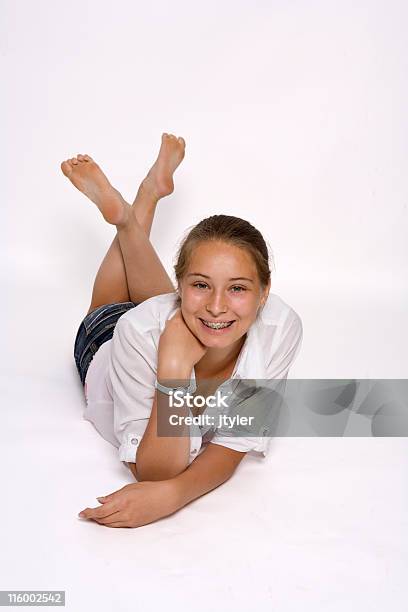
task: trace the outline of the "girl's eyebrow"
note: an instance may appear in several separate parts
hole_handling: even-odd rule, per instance
[[[233,278],[230,278],[229,281],[237,281],[241,280],[248,281],[252,283],[254,282],[252,279],[244,277],[237,277]],[[186,275],[189,276],[201,276],[205,278],[209,279],[211,278],[207,275],[200,273],[190,273]]]

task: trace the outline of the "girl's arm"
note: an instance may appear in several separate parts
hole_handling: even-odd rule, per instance
[[[170,413],[182,417],[190,416],[187,406],[169,408],[169,396],[156,391],[149,421],[136,455],[136,467],[132,470],[138,481],[157,481],[171,479],[184,471],[189,464],[190,448],[190,433],[189,426],[183,425],[172,425],[170,430],[167,424],[170,436],[157,435],[158,415],[162,425]],[[193,366],[200,360],[207,350],[190,331],[184,321],[179,308],[173,317],[166,322],[166,326],[160,337],[158,351],[157,379],[161,382],[177,386],[189,384]]]
[[[171,480],[175,490],[179,508],[183,507],[191,501],[207,493],[220,485],[230,478],[246,453],[237,451],[220,445],[210,443],[207,447],[189,466],[185,471]]]
[[[81,512],[80,516],[110,527],[139,527],[156,521],[172,514],[193,500],[207,493],[229,479],[246,453],[237,451],[218,445],[210,443],[203,453],[195,459],[183,473],[171,479],[157,482],[143,482],[130,484],[115,492],[102,498],[98,498],[102,505],[97,508],[87,508]]]
[[[164,403],[160,405],[161,415],[176,413],[180,416],[188,416],[188,409],[184,408],[181,412],[177,409],[168,407],[168,396],[164,395],[159,399],[159,392],[155,392],[151,415],[145,432],[136,454],[136,463],[132,472],[138,481],[157,481],[170,479],[178,475],[189,465],[190,441],[188,427],[183,426],[172,427],[173,436],[157,436],[157,424],[158,400]]]

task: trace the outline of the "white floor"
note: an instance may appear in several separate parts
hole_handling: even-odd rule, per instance
[[[2,499],[0,512],[1,568],[1,589],[66,590],[66,609],[78,612],[90,610],[143,610],[178,609],[242,611],[262,606],[280,612],[304,610],[339,611],[347,610],[405,612],[407,604],[406,572],[407,564],[407,460],[408,442],[406,438],[281,438],[274,441],[272,454],[265,460],[247,456],[229,482],[167,518],[139,529],[110,529],[76,517],[82,507],[97,505],[96,496],[107,494],[132,481],[130,473],[118,462],[115,449],[99,437],[91,424],[81,419],[83,401],[75,370],[68,363],[64,375],[16,375],[0,380],[6,424],[1,431]]]

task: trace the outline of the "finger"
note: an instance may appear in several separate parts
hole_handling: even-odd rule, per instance
[[[98,497],[96,499],[100,502],[98,503],[104,504],[110,501],[113,501],[113,494],[110,494],[110,495]]]
[[[123,512],[122,511],[118,511],[104,518],[96,518],[92,519],[94,520],[100,524],[108,525],[115,522],[120,522],[118,521],[124,522]]]
[[[95,520],[96,519],[102,519],[107,517],[118,511],[116,504],[113,508],[110,503],[105,504],[107,505],[100,506],[97,508],[87,508],[81,512],[79,516],[82,518]]]
[[[100,519],[108,516],[119,510],[116,500],[105,504],[96,508],[87,508],[81,512],[79,516],[82,518],[89,518],[93,519],[97,518]]]
[[[108,501],[112,501],[116,499],[117,494],[123,491],[126,487],[128,485],[126,485],[120,489],[112,493],[105,496],[101,496],[96,498],[100,503],[105,503]]]
[[[126,528],[130,528],[130,524],[129,526],[126,522],[120,521],[119,522],[115,522],[110,524],[104,524],[104,526],[112,528],[122,528],[120,527]]]

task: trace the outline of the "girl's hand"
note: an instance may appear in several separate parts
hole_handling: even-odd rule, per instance
[[[173,317],[166,322],[166,326],[160,337],[158,352],[158,378],[164,379],[177,378],[189,378],[193,367],[204,355],[207,349],[188,328],[183,318],[180,307]]]
[[[181,507],[177,497],[176,490],[171,480],[163,481],[146,481],[130,484],[107,496],[97,498],[102,505],[96,508],[87,508],[80,513],[81,518],[91,519],[102,525],[109,527],[138,527],[148,524],[173,513]]]

